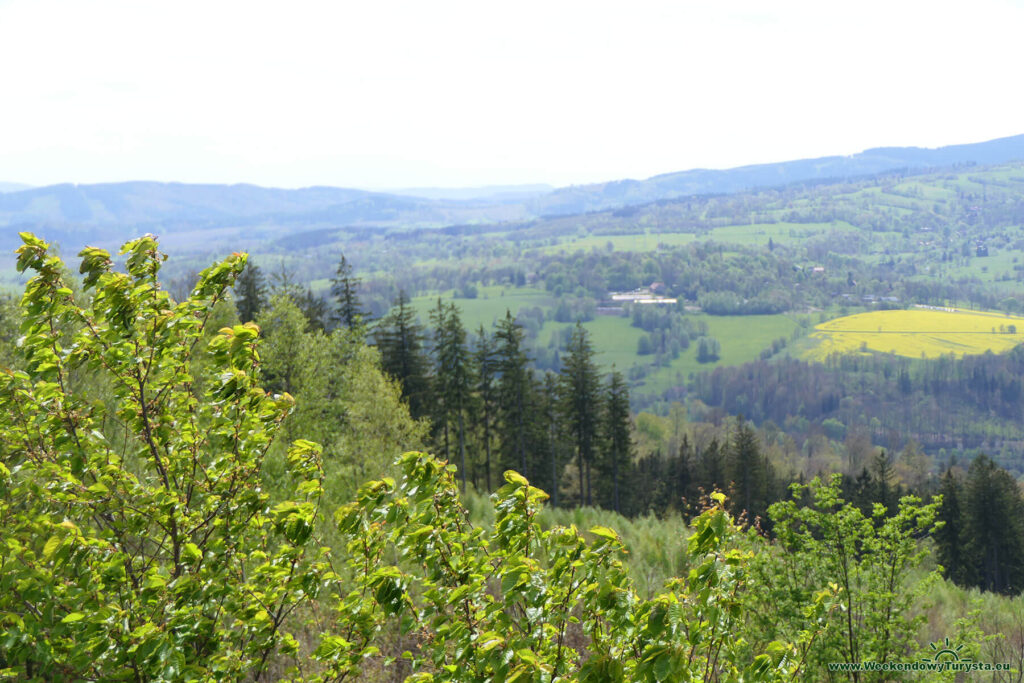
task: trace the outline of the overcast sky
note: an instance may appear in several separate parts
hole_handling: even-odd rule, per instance
[[[326,185],[380,188],[531,183],[570,184],[651,175],[696,167],[715,168],[853,152],[884,145],[941,146],[1024,133],[1021,38],[1024,33],[1024,1],[995,0],[727,1],[620,2],[383,0],[280,1],[0,0],[0,181],[40,184],[144,179],[195,182],[244,182],[283,187]]]

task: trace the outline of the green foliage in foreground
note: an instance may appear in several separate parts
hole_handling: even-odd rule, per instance
[[[876,525],[839,500],[836,487],[813,484],[814,508],[778,507],[783,543],[769,546],[757,534],[740,532],[719,495],[693,522],[680,564],[686,570],[649,596],[638,591],[617,533],[600,525],[584,533],[572,525],[544,527],[539,519],[545,494],[512,471],[494,496],[494,523],[475,526],[462,504],[452,466],[416,451],[399,458],[400,478],[370,481],[334,516],[341,540],[334,548],[321,545],[326,484],[337,462],[321,462],[319,445],[298,439],[287,452],[291,489],[261,490],[261,473],[292,404],[289,394],[269,395],[258,387],[260,330],[252,323],[223,329],[209,343],[203,362],[197,349],[215,306],[245,265],[241,254],[205,270],[188,300],[174,304],[156,279],[163,256],[150,236],[124,245],[128,274],[114,273],[108,253],[90,248],[81,255],[88,305],[77,304],[62,278],[63,266],[42,241],[25,234],[18,265],[36,272],[22,301],[25,371],[0,373],[0,530],[0,676],[36,681],[353,680],[387,668],[411,681],[820,681],[819,664],[836,652],[845,656],[914,655],[904,577],[920,558],[914,536],[928,531],[935,510],[910,500],[896,522]],[[843,650],[843,620],[874,631],[854,651]],[[777,608],[783,623],[770,635],[755,615]],[[819,554],[838,548],[849,554],[847,564],[814,563]]]
[[[217,377],[200,394],[194,385],[193,353],[211,313],[246,262],[237,254],[203,272],[190,298],[175,305],[156,279],[163,257],[149,236],[125,244],[128,274],[114,272],[109,254],[99,249],[85,249],[81,269],[92,304],[79,307],[62,278],[63,265],[43,241],[26,234],[19,252],[18,268],[35,270],[22,301],[26,371],[0,374],[0,524],[0,671],[30,680],[225,680],[261,677],[271,659],[297,650],[299,643],[282,628],[290,613],[319,592],[325,565],[309,541],[322,488],[318,446],[298,440],[287,455],[297,486],[294,499],[273,507],[256,482],[276,430],[293,405],[289,395],[269,396],[256,385],[258,327],[249,324],[223,329],[208,346]]]
[[[337,678],[357,669],[362,658],[378,653],[373,641],[389,622],[395,622],[417,645],[404,654],[415,672],[410,681],[549,681],[558,679],[588,681],[706,681],[711,680],[786,681],[796,676],[816,635],[823,628],[834,592],[820,590],[807,603],[794,644],[774,640],[752,657],[748,642],[736,636],[746,616],[743,607],[755,585],[747,581],[752,552],[733,546],[739,531],[722,505],[725,496],[716,493],[716,505],[696,518],[685,550],[691,568],[686,577],[670,580],[664,592],[646,600],[639,597],[622,559],[622,545],[616,533],[607,527],[592,527],[588,539],[574,526],[542,530],[536,518],[547,496],[513,471],[505,472],[506,485],[496,493],[494,528],[474,527],[460,503],[454,468],[422,453],[407,453],[402,460],[404,476],[400,484],[389,478],[367,483],[355,501],[337,511],[338,524],[348,538],[349,566],[357,585],[337,605],[340,615],[358,615],[342,634],[325,638],[316,655],[331,662]]]

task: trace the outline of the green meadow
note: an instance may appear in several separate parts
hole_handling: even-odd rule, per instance
[[[463,324],[468,331],[475,331],[482,325],[488,330],[508,309],[515,317],[521,308],[539,307],[546,309],[554,305],[555,299],[543,289],[529,287],[479,286],[477,298],[471,299],[454,297],[455,292],[451,290],[434,294],[415,297],[410,302],[424,324],[429,324],[429,313],[436,307],[439,296],[444,302],[453,302],[459,309]]]
[[[632,326],[630,317],[600,315],[582,324],[591,336],[597,362],[606,372],[615,367],[626,374],[633,365],[652,366],[645,377],[634,385],[638,393],[657,394],[686,381],[690,374],[724,365],[736,365],[755,360],[777,339],[785,337],[788,345],[796,330],[801,330],[799,316],[787,314],[734,316],[714,316],[696,312],[687,317],[694,321],[702,321],[707,325],[708,335],[720,341],[720,356],[716,362],[697,363],[697,343],[693,342],[666,366],[654,367],[655,355],[637,355],[638,343],[647,332]],[[548,315],[557,300],[540,288],[488,286],[479,288],[476,299],[453,298],[453,291],[412,298],[412,305],[424,325],[429,325],[430,311],[435,309],[439,295],[444,302],[454,302],[459,309],[466,331],[474,332],[482,325],[489,330],[509,310],[515,315],[523,308],[539,307]],[[545,320],[531,345],[539,349],[549,349],[559,333],[565,334],[575,323]]]
[[[722,365],[736,365],[758,359],[763,350],[770,347],[773,340],[783,337],[789,340],[794,331],[801,328],[796,320],[787,315],[714,316],[703,314],[694,314],[688,317],[696,321],[704,321],[708,327],[708,335],[720,342],[720,356],[718,362],[697,363],[697,345],[695,341],[667,366],[655,369],[640,383],[643,393],[659,393],[685,381],[690,374]],[[646,334],[643,330],[632,326],[630,318],[613,316],[599,316],[583,325],[591,334],[595,349],[597,362],[609,370],[613,365],[624,372],[635,364],[650,364],[655,360],[653,355],[641,356],[636,353],[640,338]],[[571,323],[547,322],[538,338],[538,346],[547,346],[556,330],[571,327]]]
[[[735,316],[714,316],[703,314],[694,314],[692,319],[705,321],[708,326],[708,334],[720,342],[720,356],[717,361],[708,363],[697,363],[697,346],[695,342],[669,365],[658,369],[647,376],[640,389],[642,393],[659,394],[672,387],[684,383],[690,374],[724,365],[736,365],[759,359],[762,350],[770,347],[773,341],[781,337],[786,339],[788,345],[795,330],[801,329],[795,317],[787,314]]]

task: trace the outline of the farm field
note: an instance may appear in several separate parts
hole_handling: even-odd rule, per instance
[[[822,360],[835,353],[853,353],[873,351],[915,358],[923,357],[932,358],[950,354],[957,356],[982,354],[988,351],[1003,353],[1024,342],[1024,318],[993,312],[966,311],[959,309],[922,309],[876,311],[857,314],[831,320],[817,325],[810,337],[818,343],[804,354],[807,359]]]
[[[439,296],[446,303],[453,303],[458,307],[463,324],[468,331],[474,332],[482,325],[489,330],[498,319],[504,317],[506,310],[510,310],[514,317],[522,307],[534,307],[549,308],[553,303],[553,299],[549,293],[542,289],[529,287],[479,286],[477,299],[455,298],[452,289],[442,293],[413,297],[410,302],[423,324],[429,325],[429,314],[436,307]]]
[[[734,316],[717,316],[698,314],[691,317],[697,320],[703,320],[708,326],[708,335],[718,340],[721,346],[719,361],[701,364],[697,360],[697,346],[695,342],[667,367],[659,368],[646,377],[642,385],[641,393],[658,394],[674,386],[684,384],[691,373],[714,369],[718,366],[738,365],[758,359],[762,351],[771,346],[773,340],[780,338],[790,340],[799,326],[794,318],[787,314]]]
[[[646,333],[632,326],[629,318],[614,316],[598,316],[592,320],[583,323],[583,327],[589,332],[595,353],[595,362],[601,367],[603,372],[611,371],[613,366],[618,370],[624,372],[636,362],[648,362],[649,360],[637,355],[638,340]],[[556,334],[568,334],[575,324],[547,321],[538,333],[538,346],[548,346]]]
[[[790,314],[718,316],[697,313],[686,316],[694,322],[707,324],[707,335],[720,342],[720,359],[704,364],[697,361],[697,342],[693,342],[666,366],[650,368],[649,373],[634,384],[634,389],[643,394],[654,395],[686,382],[690,374],[723,366],[740,364],[754,360],[779,337],[790,341],[801,326],[798,317]],[[456,303],[466,330],[474,333],[480,325],[492,332],[494,322],[510,309],[514,316],[523,308],[537,307],[548,313],[557,300],[541,288],[525,287],[481,286],[477,299],[453,298],[453,290],[411,298],[411,304],[423,325],[429,325],[429,314],[436,306],[439,293],[443,301]],[[609,372],[614,367],[625,373],[634,365],[651,365],[656,357],[637,355],[638,341],[647,333],[632,325],[629,317],[600,315],[582,324],[589,333],[595,353],[595,361],[603,372]],[[536,349],[559,349],[575,323],[547,320],[535,328],[527,344]]]

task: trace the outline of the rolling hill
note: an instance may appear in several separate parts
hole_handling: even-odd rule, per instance
[[[728,194],[752,189],[860,178],[901,170],[911,172],[963,164],[996,164],[1024,158],[1024,134],[986,142],[929,149],[909,147],[877,148],[847,157],[826,157],[719,170],[697,169],[639,179],[547,190],[544,186],[450,189],[413,189],[388,193],[329,187],[279,189],[245,185],[207,185],[142,181],[85,185],[63,184],[23,190],[6,183],[0,191],[0,250],[15,246],[19,229],[42,232],[71,249],[88,242],[111,245],[147,231],[177,237],[178,248],[231,244],[235,248],[248,248],[257,243],[310,231],[351,226],[398,228],[432,228],[457,225],[499,224],[642,205],[691,196]]]
[[[892,147],[871,149],[849,156],[835,156],[747,166],[724,170],[697,169],[655,176],[646,180],[623,180],[606,183],[561,188],[532,202],[531,206],[537,214],[569,214],[625,206],[694,195],[731,193],[761,188],[777,187],[797,182],[839,180],[872,175],[902,169],[923,169],[963,164],[993,165],[1024,159],[1024,134],[980,143],[958,145],[929,149],[914,147]]]

